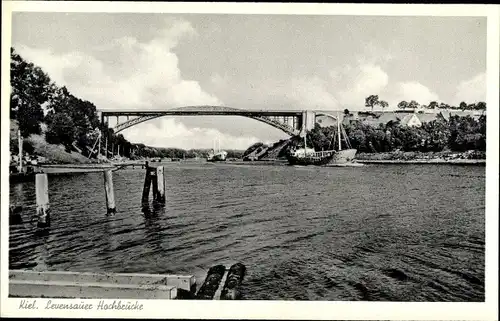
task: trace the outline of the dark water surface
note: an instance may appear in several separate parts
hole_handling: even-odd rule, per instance
[[[36,213],[34,183],[11,184],[11,204],[23,205],[24,224],[10,226],[10,269],[90,271],[97,272],[187,273],[201,278],[210,266],[240,262],[248,266],[243,289],[244,299],[301,300],[461,301],[484,301],[485,167],[436,165],[373,165],[357,168],[335,168],[174,163],[165,165],[167,199],[165,207],[147,216],[140,209],[144,170],[128,169],[114,172],[115,195],[118,213],[113,217],[107,217],[102,173],[91,173],[72,176],[48,176],[52,221],[49,235],[39,236],[28,219]]]

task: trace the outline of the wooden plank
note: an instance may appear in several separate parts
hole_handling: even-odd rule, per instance
[[[175,299],[177,295],[177,288],[173,286],[159,285],[130,285],[106,283],[80,283],[57,281],[12,280],[9,280],[9,296],[22,297],[43,297],[66,298],[88,298],[111,299]]]
[[[221,281],[225,274],[226,270],[225,265],[217,265],[213,266],[208,270],[207,275],[203,283],[200,288],[196,294],[196,299],[205,300],[211,300],[214,298],[215,294],[219,288]]]
[[[224,286],[226,282],[227,277],[229,272],[229,269],[226,268],[223,276],[221,280],[218,288],[214,295],[213,300],[220,300],[222,291]]]
[[[46,281],[57,281],[81,283],[97,283],[101,282],[108,283],[145,285],[150,284],[159,284],[176,287],[183,290],[190,291],[196,283],[195,277],[191,275],[173,275],[151,274],[129,273],[104,273],[82,272],[58,271],[46,271],[42,272],[25,270],[9,270],[9,280],[23,280],[27,281],[31,280]]]

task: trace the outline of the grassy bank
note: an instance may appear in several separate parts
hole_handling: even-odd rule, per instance
[[[24,154],[35,155],[40,156],[44,163],[55,164],[86,164],[91,162],[87,157],[75,151],[69,152],[65,150],[64,146],[51,144],[47,143],[43,131],[40,135],[32,134],[28,137],[24,139],[23,150],[24,148]],[[10,135],[11,153],[17,155],[18,151],[18,140],[17,136],[18,126],[17,121],[10,120]],[[42,132],[44,129],[42,126]]]

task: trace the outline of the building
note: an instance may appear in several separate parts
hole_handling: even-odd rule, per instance
[[[406,115],[400,120],[400,124],[403,126],[414,127],[420,127],[422,126],[422,122],[416,114],[408,114],[410,115]]]

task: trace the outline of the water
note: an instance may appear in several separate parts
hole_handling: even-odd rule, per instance
[[[201,278],[211,265],[241,262],[248,267],[243,288],[243,299],[294,300],[462,301],[484,301],[485,167],[434,165],[375,165],[353,168],[335,168],[172,163],[165,165],[167,200],[165,207],[145,216],[140,207],[144,170],[134,169],[121,170],[114,173],[115,193],[118,213],[113,217],[107,217],[102,173],[91,173],[74,176],[49,176],[49,186],[52,216],[52,226],[48,235],[37,235],[29,219],[35,212],[34,182],[11,185],[11,203],[24,205],[24,224],[10,226],[10,269],[90,271],[97,272],[189,273]]]

